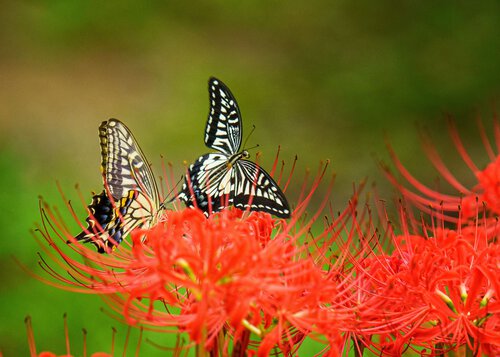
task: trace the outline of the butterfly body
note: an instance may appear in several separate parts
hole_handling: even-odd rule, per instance
[[[237,102],[227,86],[216,78],[210,78],[209,83],[209,91],[210,109],[205,130],[205,145],[218,153],[211,153],[200,156],[188,169],[181,192],[177,197],[191,207],[196,206],[201,209],[207,214],[218,211],[231,204],[240,209],[247,209],[267,212],[283,218],[288,218],[290,214],[289,205],[283,193],[277,184],[267,172],[248,159],[250,155],[247,150],[240,151],[242,135],[242,123],[240,111]]]
[[[92,203],[88,206],[89,216],[87,220],[88,227],[74,238],[85,242],[91,242],[95,244],[99,252],[103,253],[113,249],[135,228],[141,227],[146,228],[155,223],[162,211],[162,207],[155,178],[149,165],[143,153],[129,129],[117,119],[111,119],[102,123],[99,128],[99,132],[101,151],[101,168],[105,189],[101,194],[93,196]]]

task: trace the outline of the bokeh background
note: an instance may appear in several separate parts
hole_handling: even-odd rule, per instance
[[[214,75],[226,82],[239,101],[246,133],[256,126],[247,146],[260,145],[263,167],[270,167],[278,145],[282,147],[281,157],[289,163],[297,153],[300,161],[290,190],[291,202],[307,168],[315,169],[321,160],[331,159],[331,168],[338,176],[331,200],[342,208],[354,184],[364,179],[376,182],[381,195],[390,195],[392,191],[377,167],[376,158],[387,158],[383,137],[387,137],[408,167],[425,182],[436,177],[421,151],[417,127],[426,127],[458,176],[468,173],[452,151],[444,117],[451,115],[457,123],[469,150],[480,159],[481,155],[475,120],[479,115],[489,129],[500,94],[500,3],[496,0],[423,2],[413,1],[244,1],[238,2],[212,1],[190,2],[141,1],[101,2],[80,0],[2,2],[0,14],[0,220],[0,348],[6,356],[26,356],[28,350],[23,320],[26,315],[32,316],[38,348],[64,353],[63,312],[68,314],[70,336],[74,354],[79,356],[82,343],[81,328],[87,328],[89,351],[110,351],[112,326],[118,327],[117,351],[121,350],[126,329],[98,310],[103,304],[97,296],[83,296],[51,288],[30,277],[17,266],[14,257],[36,272],[40,248],[30,234],[39,218],[38,195],[61,207],[63,203],[56,189],[56,180],[70,198],[76,198],[75,183],[90,200],[90,190],[101,190],[97,129],[100,122],[112,116],[123,120],[132,130],[159,175],[162,155],[181,176],[184,161],[190,161],[208,150],[203,145],[203,132],[208,109],[207,78]],[[167,355],[143,340],[142,355]],[[172,346],[172,341],[151,333],[147,338],[157,343]],[[308,345],[302,350],[305,356],[317,350],[317,346]],[[132,331],[132,345],[138,332]]]

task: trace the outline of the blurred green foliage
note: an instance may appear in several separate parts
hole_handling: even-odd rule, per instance
[[[455,1],[426,2],[410,1],[244,1],[229,3],[222,1],[179,2],[149,1],[98,2],[85,0],[31,1],[4,2],[0,16],[0,172],[3,238],[1,242],[1,305],[0,348],[6,356],[28,355],[23,323],[24,317],[31,314],[39,347],[63,350],[62,314],[68,312],[71,338],[76,352],[81,345],[80,328],[88,329],[90,350],[107,350],[111,340],[111,327],[120,325],[100,312],[100,298],[60,291],[36,281],[18,267],[12,256],[36,272],[39,248],[29,232],[39,219],[38,194],[62,207],[55,183],[56,179],[70,197],[77,197],[72,185],[78,182],[84,195],[100,188],[97,128],[101,121],[116,116],[130,127],[160,174],[160,154],[173,163],[177,174],[182,174],[184,160],[189,162],[206,150],[202,140],[207,108],[206,80],[213,74],[227,83],[239,101],[247,134],[253,123],[257,128],[248,145],[260,144],[264,166],[270,166],[279,143],[282,147],[282,157],[288,164],[297,153],[300,165],[291,189],[292,200],[306,167],[316,168],[320,160],[329,158],[338,177],[332,200],[341,208],[351,192],[350,186],[366,177],[377,181],[382,194],[391,192],[378,171],[373,155],[385,157],[383,134],[387,134],[402,159],[424,181],[435,177],[420,150],[415,122],[427,126],[446,156],[450,152],[443,114],[450,113],[458,123],[470,151],[479,153],[479,136],[471,134],[475,117],[480,114],[489,122],[500,92],[500,38],[498,34],[500,2],[491,0],[477,2]],[[154,355],[149,344],[142,343],[147,355]],[[152,336],[152,341],[168,344],[163,337]],[[467,170],[457,167],[459,176]]]

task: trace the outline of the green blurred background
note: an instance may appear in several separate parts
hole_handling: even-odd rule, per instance
[[[0,266],[0,347],[5,356],[25,356],[28,352],[23,320],[26,315],[32,315],[38,347],[64,353],[63,314],[68,312],[73,353],[80,356],[82,326],[89,330],[89,351],[110,350],[112,325],[118,327],[121,339],[127,330],[98,310],[104,304],[96,296],[84,296],[51,288],[26,275],[14,262],[13,256],[36,272],[39,247],[29,232],[39,220],[38,194],[60,207],[63,203],[55,187],[58,180],[66,194],[76,201],[75,183],[90,200],[90,190],[101,190],[97,129],[100,122],[114,116],[127,123],[159,174],[162,156],[172,162],[178,175],[183,171],[182,161],[190,161],[208,150],[203,145],[203,131],[208,109],[207,79],[214,74],[229,85],[238,100],[243,115],[245,132],[249,133],[252,124],[257,127],[247,146],[260,145],[263,166],[269,168],[279,143],[283,157],[289,164],[297,153],[299,163],[290,194],[292,203],[306,167],[316,168],[321,159],[330,159],[337,178],[332,198],[335,205],[344,206],[353,185],[365,178],[377,182],[382,196],[392,192],[378,170],[374,156],[386,157],[383,135],[387,135],[405,163],[425,181],[436,176],[421,153],[416,123],[426,126],[445,155],[452,154],[445,124],[445,114],[453,115],[471,152],[481,154],[474,118],[481,115],[489,129],[500,91],[500,1],[314,1],[212,1],[194,2],[134,1],[108,2],[60,0],[3,2],[0,16],[0,199],[2,204]],[[166,355],[143,342],[143,355]],[[164,345],[173,345],[161,335],[149,334],[147,338]],[[302,352],[307,356],[318,349],[307,345]],[[457,164],[458,176],[468,171]],[[456,156],[452,156],[450,166],[455,166]]]

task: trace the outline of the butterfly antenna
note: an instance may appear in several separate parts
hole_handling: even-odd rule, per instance
[[[182,181],[184,177],[181,177],[177,182],[174,187],[170,190],[165,198],[160,205],[161,208],[165,208],[165,204],[168,203],[172,202],[176,197],[177,195],[173,198],[169,199],[173,192],[177,192],[177,188]]]
[[[250,151],[256,148],[261,147],[259,146],[261,145],[258,144],[254,145],[254,146],[247,149],[245,150]]]
[[[250,137],[253,133],[256,128],[256,126],[254,125],[252,125],[252,129],[246,138],[243,144],[243,148],[245,149],[246,145],[247,142]],[[249,148],[251,149],[255,148],[254,146],[253,148]],[[259,145],[255,146],[258,147],[258,146]],[[248,148],[247,150],[249,150]]]

